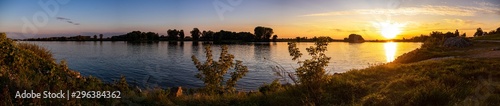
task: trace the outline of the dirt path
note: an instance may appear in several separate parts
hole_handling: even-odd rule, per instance
[[[497,47],[496,45],[494,46],[486,47],[482,48],[478,48],[478,51],[480,51],[473,54],[468,55],[465,57],[478,58],[500,58],[500,44]],[[500,41],[500,40],[476,40],[480,42],[485,42],[500,43]]]
[[[500,58],[500,40],[475,40],[478,42],[474,47],[467,49],[465,49],[459,50],[465,53],[466,55],[459,56],[455,56],[441,57],[429,59],[427,60],[439,60],[453,58],[461,58],[459,57],[468,58],[488,58],[486,59],[493,58]]]
[[[489,51],[481,53],[469,55],[468,57],[477,58],[500,58],[500,50],[491,50],[493,51]]]

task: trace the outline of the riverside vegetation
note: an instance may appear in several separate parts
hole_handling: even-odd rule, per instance
[[[331,75],[325,73],[324,67],[329,63],[330,57],[323,56],[328,43],[322,42],[317,42],[315,47],[307,48],[307,54],[311,55],[311,59],[298,60],[299,67],[293,71],[280,69],[287,73],[283,78],[290,77],[296,83],[282,85],[279,79],[271,83],[263,85],[258,92],[240,92],[232,90],[233,84],[247,72],[241,61],[233,62],[233,56],[223,52],[218,62],[212,60],[210,49],[206,49],[207,60],[203,64],[193,56],[193,61],[200,72],[197,77],[205,81],[205,88],[187,90],[183,96],[171,96],[170,89],[154,88],[148,88],[143,90],[128,85],[124,76],[113,83],[105,83],[93,76],[80,76],[78,72],[69,69],[64,61],[57,63],[52,57],[49,51],[33,44],[17,43],[7,38],[5,33],[0,33],[0,94],[0,105],[6,106],[15,105],[500,105],[500,85],[499,81],[500,75],[500,58],[469,58],[468,55],[484,51],[476,48],[495,47],[499,43],[489,42],[473,42],[473,46],[462,48],[449,48],[440,46],[442,39],[429,40],[423,44],[421,48],[398,57],[394,62],[369,67],[365,69],[353,70],[343,73]],[[122,92],[122,99],[24,99],[14,98],[15,91],[34,90],[34,92],[67,90],[110,91],[118,90]],[[294,46],[294,43],[289,43],[289,51],[293,60],[299,59],[303,54]],[[224,80],[223,75],[227,73],[229,69],[233,69],[230,79],[223,85]],[[448,57],[453,56],[458,58],[432,59],[439,57]],[[222,47],[223,51],[228,49]]]

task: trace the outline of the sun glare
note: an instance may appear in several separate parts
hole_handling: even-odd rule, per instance
[[[378,22],[374,24],[375,27],[379,29],[381,35],[388,39],[392,39],[396,37],[396,36],[402,32],[401,28],[405,25],[403,24],[402,24],[395,22],[385,21],[387,22]]]
[[[391,42],[386,42],[385,44],[384,42],[384,47],[386,56],[386,60],[387,62],[391,62],[395,60],[395,56],[397,49],[397,45],[398,47],[397,43]]]

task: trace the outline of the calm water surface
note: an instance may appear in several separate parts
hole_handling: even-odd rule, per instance
[[[188,42],[180,43],[175,43],[163,42],[148,44],[133,44],[120,41],[118,42],[96,42],[31,42],[47,48],[51,51],[57,60],[66,60],[70,68],[77,71],[86,76],[94,76],[102,79],[107,82],[111,82],[120,78],[121,75],[126,76],[128,82],[141,87],[151,86],[172,87],[177,86],[190,87],[203,87],[203,82],[193,76],[198,72],[191,60],[191,56],[194,55],[203,61],[205,60],[203,48],[205,44]],[[274,43],[260,43],[238,44],[228,45],[229,49],[229,53],[233,54],[237,60],[242,60],[244,65],[248,66],[249,73],[238,82],[237,88],[240,90],[254,90],[264,83],[271,83],[276,77],[270,67],[280,64],[287,70],[293,72],[293,69],[298,67],[297,61],[292,61],[288,53],[288,46],[286,42],[278,42]],[[371,64],[379,64],[393,61],[396,57],[420,47],[421,43],[381,43],[371,42],[354,44],[341,42],[333,42],[328,45],[327,56],[332,57],[327,70],[330,74],[346,72],[352,69],[359,69],[368,67]],[[297,45],[304,55],[301,60],[308,58],[305,48],[314,45],[314,43],[298,43]],[[214,59],[218,59],[220,52],[220,45],[212,45],[212,49],[214,54]]]

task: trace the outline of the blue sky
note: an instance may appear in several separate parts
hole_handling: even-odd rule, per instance
[[[183,29],[186,33],[196,27],[202,30],[211,30],[215,31],[224,30],[253,32],[253,28],[257,26],[265,26],[272,27],[277,35],[281,37],[310,36],[330,36],[334,38],[342,38],[351,33],[357,33],[365,36],[369,39],[381,39],[380,30],[374,23],[390,21],[403,24],[401,37],[408,37],[427,33],[434,30],[443,31],[453,31],[457,28],[470,36],[478,26],[488,31],[500,27],[500,1],[496,0],[389,0],[60,0],[69,2],[65,3],[55,0],[0,0],[0,32],[8,32],[10,38],[22,38],[56,36],[90,35],[103,33],[107,36],[111,36],[121,34],[135,30],[151,31],[163,34],[169,29]],[[47,23],[34,23],[33,17],[48,14],[38,2],[54,2],[59,7],[54,16],[48,16]],[[23,18],[33,23],[37,32],[32,34],[32,30],[24,31],[26,24]],[[232,10],[219,15],[214,3],[221,5]],[[229,1],[241,1],[232,4]],[[37,20],[44,20],[40,16]],[[57,19],[57,17],[64,18],[64,20]]]

